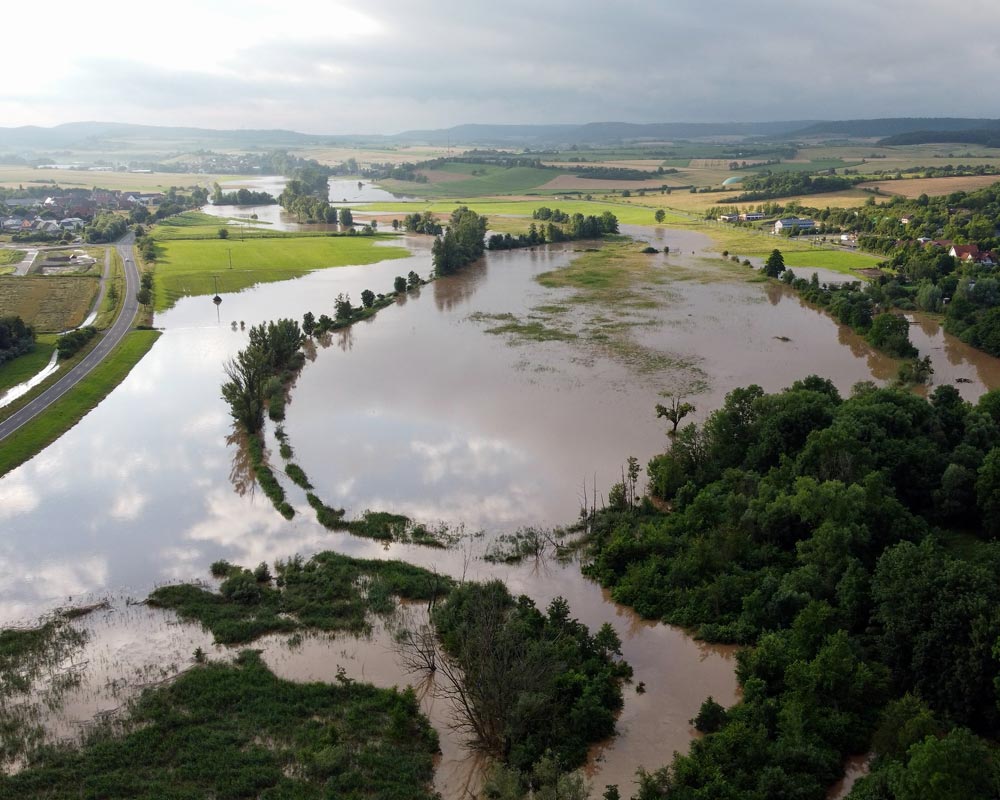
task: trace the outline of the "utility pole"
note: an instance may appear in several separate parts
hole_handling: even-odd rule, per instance
[[[229,261],[229,268],[232,269],[232,267],[231,249],[232,248],[228,249]]]

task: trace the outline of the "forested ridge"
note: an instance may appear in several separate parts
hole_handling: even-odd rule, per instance
[[[642,776],[639,798],[821,799],[840,775],[845,756],[875,750],[873,769],[851,792],[852,799],[995,798],[1000,792],[996,739],[1000,726],[1000,516],[1000,391],[989,392],[974,405],[963,401],[953,386],[939,386],[927,400],[901,390],[860,383],[845,400],[828,380],[812,377],[770,396],[755,385],[733,391],[703,425],[681,428],[667,452],[649,463],[650,493],[673,508],[665,515],[646,503],[605,512],[595,522],[586,572],[643,615],[692,628],[706,640],[743,643],[737,670],[744,698],[728,712],[707,701],[697,721],[707,735],[662,770]]]

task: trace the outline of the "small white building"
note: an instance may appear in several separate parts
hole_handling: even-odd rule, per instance
[[[757,221],[761,220],[765,218],[765,214],[761,212],[744,212],[739,215],[740,221]]]

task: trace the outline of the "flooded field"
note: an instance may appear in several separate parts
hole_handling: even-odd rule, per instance
[[[567,302],[567,290],[543,288],[535,276],[566,266],[576,255],[570,246],[493,253],[461,274],[433,282],[367,321],[318,342],[292,391],[285,426],[300,463],[323,500],[356,514],[367,508],[400,512],[427,523],[444,522],[473,534],[449,551],[385,544],[327,531],[317,524],[303,492],[279,475],[298,514],[286,522],[253,486],[219,391],[223,362],[246,343],[245,327],[271,318],[329,313],[338,292],[387,291],[398,274],[430,272],[429,238],[406,237],[410,259],[319,271],[302,278],[224,296],[218,309],[205,297],[183,299],[156,321],[166,332],[120,387],[56,443],[0,481],[0,613],[5,624],[23,622],[60,604],[113,596],[111,609],[82,618],[91,636],[85,661],[95,667],[52,722],[56,732],[70,732],[98,712],[117,707],[130,689],[185,669],[195,647],[226,657],[198,627],[174,623],[172,615],[125,603],[163,582],[208,578],[208,564],[220,558],[248,566],[327,549],[367,558],[399,558],[460,578],[499,577],[542,607],[557,595],[567,598],[574,615],[593,629],[608,621],[616,628],[644,695],[628,686],[617,738],[595,750],[589,774],[598,793],[610,782],[629,792],[636,767],[657,768],[692,740],[689,720],[709,693],[726,705],[737,699],[732,648],[707,647],[674,628],[640,620],[580,575],[579,565],[543,561],[497,567],[481,559],[495,535],[528,525],[555,526],[575,521],[586,491],[606,492],[630,454],[643,462],[666,447],[665,429],[652,410],[662,392],[688,391],[701,420],[735,387],[755,382],[772,392],[812,373],[829,376],[845,394],[855,382],[894,376],[895,364],[780,285],[750,281],[754,274],[705,257],[706,238],[688,231],[657,231],[673,252],[652,257],[640,322],[621,334],[638,348],[663,355],[656,368],[637,373],[629,360],[584,338],[537,342],[488,332],[481,315],[529,316],[540,306],[567,305],[568,326],[588,324],[593,308]],[[330,681],[342,665],[349,675],[389,686],[411,682],[394,653],[391,629],[376,628],[371,638],[307,638],[296,648],[277,638],[264,641],[265,658],[281,676]],[[932,356],[938,379],[965,377],[960,391],[969,399],[1000,383],[1000,361],[972,353],[924,319],[911,332],[918,347]],[[443,754],[436,785],[448,799],[466,796],[481,766],[448,727],[448,710],[427,691],[421,702],[441,734]],[[635,317],[635,308],[614,311],[622,318]]]

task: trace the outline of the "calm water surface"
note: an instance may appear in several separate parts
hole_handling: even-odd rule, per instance
[[[338,292],[387,291],[396,275],[430,270],[429,239],[409,236],[410,259],[319,271],[300,279],[224,296],[219,310],[206,298],[187,298],[156,319],[166,333],[117,390],[53,446],[0,480],[0,611],[6,623],[28,619],[60,603],[114,593],[141,598],[157,583],[206,577],[208,564],[221,557],[246,565],[328,549],[365,557],[402,558],[461,578],[499,576],[544,607],[557,594],[567,598],[575,615],[591,627],[612,623],[646,693],[628,687],[617,738],[595,751],[590,775],[599,792],[607,782],[630,789],[635,767],[657,768],[694,735],[688,722],[709,693],[727,705],[737,699],[731,648],[706,647],[674,628],[642,621],[580,576],[578,565],[535,563],[495,568],[480,559],[492,534],[526,525],[559,525],[576,518],[585,484],[606,492],[629,454],[643,461],[665,448],[664,428],[652,412],[660,391],[676,390],[686,375],[673,370],[638,377],[615,359],[572,342],[512,343],[469,318],[473,312],[527,314],[532,307],[563,296],[535,283],[534,275],[567,264],[573,252],[556,248],[491,254],[461,275],[433,282],[370,320],[317,343],[291,394],[285,426],[300,463],[325,501],[358,513],[366,508],[398,511],[428,522],[442,521],[487,533],[448,552],[377,543],[325,531],[316,523],[301,490],[285,482],[297,517],[285,522],[247,478],[245,455],[230,439],[231,421],[219,394],[223,362],[246,343],[245,327],[274,317],[329,313]],[[636,334],[642,345],[678,357],[709,381],[706,390],[693,398],[701,419],[733,388],[755,381],[771,392],[811,373],[827,374],[845,394],[856,381],[889,377],[896,368],[852,333],[777,285],[745,282],[740,272],[706,277],[703,259],[676,252],[654,262],[669,278],[655,324]],[[94,630],[92,663],[103,664],[99,685],[118,671],[141,676],[155,663],[181,669],[196,645],[209,649],[206,635],[195,627],[171,625],[171,616],[118,603],[86,622]],[[279,673],[299,679],[332,679],[339,663],[351,674],[386,686],[419,680],[404,673],[391,648],[391,633],[378,628],[370,640],[312,638],[293,650],[277,639],[264,642],[266,657]],[[922,319],[913,338],[933,358],[937,375],[969,378],[959,387],[968,399],[999,383],[998,361],[967,350]],[[479,765],[448,727],[448,711],[427,692],[422,702],[442,735],[443,758],[436,785],[449,798],[476,786]],[[93,688],[69,705],[77,722],[122,702],[120,697]],[[677,249],[701,251],[707,240],[694,233],[656,231]],[[170,654],[159,658],[151,643],[160,643]]]

